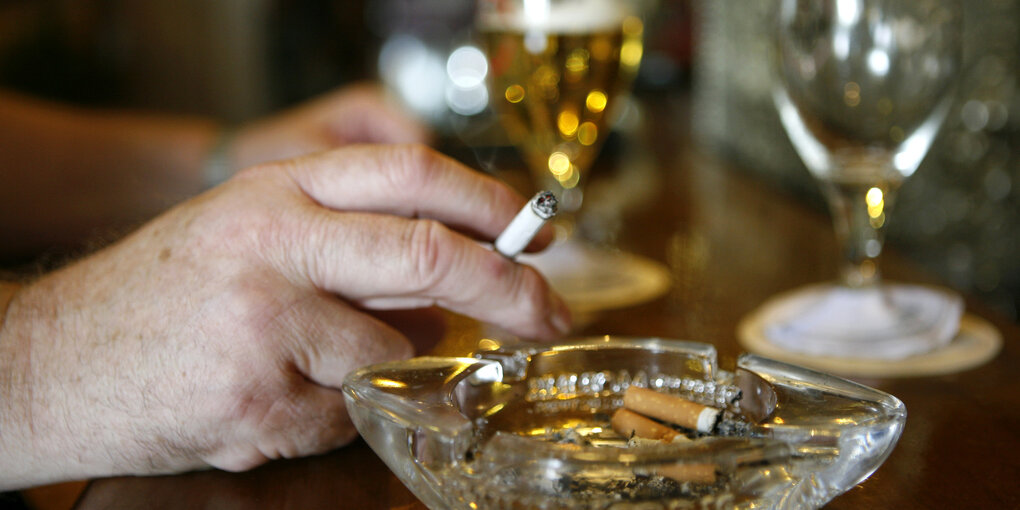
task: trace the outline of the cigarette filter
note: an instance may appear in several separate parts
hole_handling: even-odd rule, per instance
[[[614,431],[625,438],[629,438],[633,435],[642,438],[660,440],[669,442],[673,440],[674,436],[678,435],[675,430],[629,410],[621,408],[614,413],[611,419],[611,425]]]
[[[718,421],[721,410],[706,406],[678,397],[631,385],[624,394],[624,407],[637,413],[701,432],[711,432]]]
[[[541,191],[534,196],[521,210],[501,234],[497,238],[494,244],[496,251],[509,258],[513,258],[523,251],[542,227],[546,221],[556,215],[558,207],[557,198],[549,191]]]
[[[673,464],[675,465],[661,466],[656,468],[654,472],[659,475],[671,478],[679,482],[689,482],[709,484],[715,483],[716,479],[716,466],[712,464]]]

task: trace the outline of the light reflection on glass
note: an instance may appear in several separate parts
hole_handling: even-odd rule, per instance
[[[879,77],[885,77],[888,73],[890,64],[888,55],[884,50],[878,49],[874,49],[868,53],[868,65],[872,72]]]
[[[843,25],[852,25],[859,19],[861,8],[859,0],[839,0],[836,5],[838,21]]]
[[[589,121],[590,122],[585,122],[577,129],[577,141],[583,145],[589,146],[595,143],[598,137],[598,128],[594,123]]]
[[[633,16],[627,16],[623,22],[622,29],[625,35],[634,37],[639,36],[643,33],[643,23],[640,18]]]
[[[569,110],[564,110],[559,115],[557,121],[558,128],[561,134],[565,137],[572,137],[577,132],[579,121],[578,116],[573,112]]]
[[[508,87],[505,92],[505,96],[508,102],[516,104],[523,100],[525,96],[525,89],[520,85],[515,84]]]
[[[403,382],[381,377],[377,377],[372,380],[372,384],[379,387],[394,388],[406,388],[407,384]]]
[[[586,106],[588,110],[594,113],[599,113],[603,111],[607,103],[607,98],[605,93],[599,90],[593,90],[586,96]]]
[[[620,54],[620,61],[622,65],[629,67],[637,67],[641,60],[643,49],[642,41],[637,40],[627,40],[622,44]]]
[[[588,68],[589,52],[583,48],[579,48],[572,52],[566,60],[565,65],[566,69],[571,73],[578,74],[584,73]]]
[[[860,91],[860,86],[855,82],[851,81],[846,84],[844,88],[844,101],[848,107],[856,107],[861,102]]]
[[[566,189],[571,189],[577,186],[579,182],[580,177],[580,173],[575,165],[571,165],[569,173],[560,177],[559,180],[560,184]]]
[[[483,84],[488,72],[488,63],[485,54],[476,47],[467,45],[455,49],[449,56],[447,60],[447,72],[452,83],[459,87],[467,89]]]
[[[488,71],[488,62],[484,53],[476,47],[469,45],[465,45],[454,50],[447,59],[446,68],[449,81],[446,90],[446,98],[447,106],[453,111],[462,115],[474,115],[485,109],[488,103],[488,90],[485,81]]]
[[[406,35],[401,35],[387,39],[379,53],[379,68],[381,77],[412,110],[426,117],[435,117],[443,113],[444,94],[447,78],[443,59],[416,37]]]
[[[883,201],[883,194],[882,190],[876,187],[872,187],[867,191],[866,196],[866,201],[869,207],[869,210],[874,207],[878,208],[879,212],[881,212],[881,208]]]
[[[548,157],[548,166],[551,173],[558,178],[570,171],[570,160],[568,156],[562,152],[555,152]]]

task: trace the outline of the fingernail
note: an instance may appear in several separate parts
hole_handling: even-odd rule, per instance
[[[552,327],[561,335],[565,335],[570,332],[572,323],[571,316],[569,309],[562,299],[554,294],[550,294],[550,311],[548,320]]]

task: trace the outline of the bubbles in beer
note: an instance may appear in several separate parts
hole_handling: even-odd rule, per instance
[[[578,185],[582,173],[589,168],[608,132],[608,112],[612,109],[615,96],[626,89],[641,59],[643,26],[641,20],[622,9],[620,3],[606,0],[546,4],[549,11],[494,11],[480,13],[481,25],[485,31],[494,89],[504,91],[504,100],[496,102],[501,121],[512,140],[522,151],[529,166],[567,189]]]

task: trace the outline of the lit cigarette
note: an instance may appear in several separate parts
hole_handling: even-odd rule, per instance
[[[557,198],[549,191],[541,191],[534,196],[521,210],[501,234],[497,238],[494,244],[496,251],[509,258],[514,258],[525,249],[547,220],[556,215],[558,206]]]
[[[718,422],[721,411],[715,408],[709,407],[678,397],[631,385],[625,392],[623,402],[625,408],[640,414],[701,432],[711,432]]]
[[[628,439],[633,436],[641,438],[659,440],[670,442],[679,434],[670,427],[666,426],[626,409],[620,408],[614,414],[611,419],[611,425],[614,431],[623,437]]]

